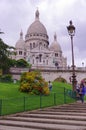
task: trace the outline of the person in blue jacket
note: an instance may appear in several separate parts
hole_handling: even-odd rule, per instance
[[[84,99],[85,91],[85,87],[83,83],[81,83],[80,86],[80,92],[79,93],[81,102],[84,103]]]

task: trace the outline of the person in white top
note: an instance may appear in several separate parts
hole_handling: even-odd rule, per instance
[[[49,89],[51,92],[52,88],[52,82],[50,81],[48,83]]]

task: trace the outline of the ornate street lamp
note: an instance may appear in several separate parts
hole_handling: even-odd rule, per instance
[[[73,24],[72,25],[72,21],[69,22],[69,24],[71,25],[67,26],[68,33],[70,36],[71,40],[71,44],[72,56],[72,81],[73,91],[77,90],[76,89],[75,87],[76,81],[75,69],[74,60],[74,56],[73,43],[73,37],[75,34],[75,28]]]

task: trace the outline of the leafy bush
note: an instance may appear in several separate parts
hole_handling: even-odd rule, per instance
[[[12,75],[8,74],[0,76],[0,81],[3,82],[12,82]]]
[[[49,93],[48,83],[46,82],[45,81],[42,77],[40,72],[36,71],[32,71],[34,72],[24,72],[21,77],[20,82],[20,91],[29,93],[38,95],[41,94],[48,95]]]

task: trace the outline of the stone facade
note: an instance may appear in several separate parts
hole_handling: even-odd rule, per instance
[[[59,78],[63,78],[64,79],[69,83],[72,83],[70,82],[70,78],[72,75],[72,68],[68,69],[70,68],[65,68],[67,69],[57,69],[59,70],[56,69],[52,70],[54,69],[48,70],[47,69],[45,70],[46,69],[42,70],[41,68],[41,73],[43,77],[46,81],[53,81]],[[10,71],[12,75],[13,79],[20,80],[20,77],[23,72],[27,72],[30,70],[27,68],[19,68],[13,67],[15,68],[11,68]],[[76,79],[79,83],[84,79],[86,79],[86,68],[81,68],[83,67],[79,68],[76,68],[75,71],[76,75]]]
[[[46,28],[44,26],[40,21],[39,18],[39,12],[38,9],[35,13],[35,20],[29,27],[25,36],[25,40],[23,40],[23,33],[21,30],[20,34],[20,38],[17,42],[15,46],[15,51],[11,56],[12,59],[16,59],[16,60],[20,59],[24,59],[31,64],[32,64],[32,69],[35,68],[33,69],[41,68],[39,69],[44,68],[42,69],[49,68],[66,68],[67,66],[67,59],[63,57],[61,47],[59,43],[57,41],[57,37],[55,33],[54,36],[54,40],[50,45],[49,43],[49,39]]]

